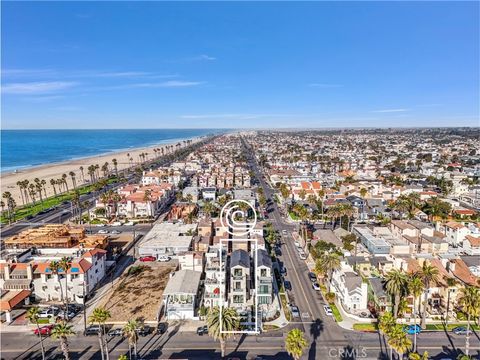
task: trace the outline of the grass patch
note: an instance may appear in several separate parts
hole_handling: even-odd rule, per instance
[[[281,294],[279,295],[282,303],[282,307],[285,314],[285,316],[288,321],[292,321],[292,316],[289,308],[287,304],[286,296],[283,294]]]
[[[353,325],[353,329],[357,331],[371,331],[373,332],[378,330],[378,328],[377,323],[358,323]]]
[[[263,328],[264,331],[270,331],[279,329],[280,328],[276,325],[267,325],[269,324],[263,326]]]
[[[60,205],[62,202],[71,200],[74,194],[74,190],[72,188],[68,193],[64,193],[55,197],[55,196],[44,199],[40,204],[39,199],[34,206],[33,204],[17,207],[15,214],[14,221],[19,220],[24,218],[28,216],[34,216],[40,212],[40,211]],[[94,191],[95,185],[91,184],[86,186],[78,187],[77,189],[81,195]],[[8,220],[5,212],[0,218],[0,222],[4,223],[8,223]],[[112,177],[107,180],[107,184],[111,184],[117,181],[117,177]]]
[[[50,322],[50,318],[39,318],[38,320],[38,324],[40,325],[49,324]],[[33,324],[35,324],[35,322],[30,322]]]
[[[291,219],[297,221],[295,220],[299,220],[299,218],[295,212],[291,211],[289,211],[289,215]]]
[[[426,330],[439,331],[444,331],[444,325],[442,324],[427,324],[426,326]],[[449,331],[450,331],[457,327],[461,326],[465,326],[466,328],[466,324],[451,323],[446,326],[448,332]],[[476,324],[471,323],[470,326],[471,329],[476,331],[480,330],[480,327]]]
[[[338,309],[335,304],[330,304],[330,306],[331,308],[336,321],[339,322],[343,321],[343,319]]]

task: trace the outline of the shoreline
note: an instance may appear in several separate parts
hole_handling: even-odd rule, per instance
[[[29,180],[31,184],[35,178],[46,181],[45,190],[48,197],[56,195],[50,182],[50,179],[60,179],[64,173],[67,175],[66,181],[69,189],[73,189],[73,179],[69,174],[72,170],[75,174],[75,182],[77,187],[89,184],[88,166],[97,164],[101,167],[105,162],[109,162],[109,169],[110,173],[115,171],[113,166],[112,159],[116,159],[118,163],[116,168],[119,172],[134,165],[141,163],[139,156],[142,153],[148,153],[145,161],[152,160],[156,157],[153,149],[160,149],[164,148],[166,154],[169,146],[179,143],[184,147],[183,141],[191,140],[193,144],[206,136],[198,136],[189,138],[165,140],[164,142],[143,147],[131,148],[123,150],[104,153],[93,156],[89,156],[58,162],[39,165],[21,169],[16,172],[9,170],[0,172],[1,194],[7,191],[11,193],[18,207],[23,205],[22,196],[19,188],[17,184],[18,181]],[[83,167],[83,177],[81,171],[79,167]],[[59,194],[58,185],[55,185]],[[45,197],[44,190],[41,195]],[[37,201],[40,197],[36,194]]]

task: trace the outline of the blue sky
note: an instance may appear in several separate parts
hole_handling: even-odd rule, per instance
[[[479,2],[304,2],[223,3],[107,2],[2,2],[2,128],[101,128],[356,127],[479,126]]]

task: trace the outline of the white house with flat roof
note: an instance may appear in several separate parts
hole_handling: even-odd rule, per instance
[[[167,223],[161,223],[153,226],[153,227],[145,236],[138,246],[138,252],[139,256],[151,256],[158,257],[167,255],[168,256],[176,257],[178,254],[187,252],[191,249],[193,238],[197,229],[197,224]]]
[[[359,236],[361,242],[367,249],[370,253],[374,255],[381,254],[389,254],[391,249],[391,245],[384,239],[380,237],[375,236],[375,235],[370,229],[366,227],[354,226],[352,232],[358,236]]]
[[[165,309],[165,316],[167,320],[191,319],[195,319],[195,311],[197,306],[201,272],[190,270],[179,270],[171,276],[163,293],[163,301]]]

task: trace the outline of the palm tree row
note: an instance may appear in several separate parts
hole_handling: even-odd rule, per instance
[[[2,194],[2,198],[6,200],[5,201],[1,200],[0,204],[3,215],[4,210],[5,206],[7,210],[7,216],[9,224],[11,224],[11,222],[15,220],[15,213],[16,203],[14,199],[13,198],[11,193],[7,191]]]

